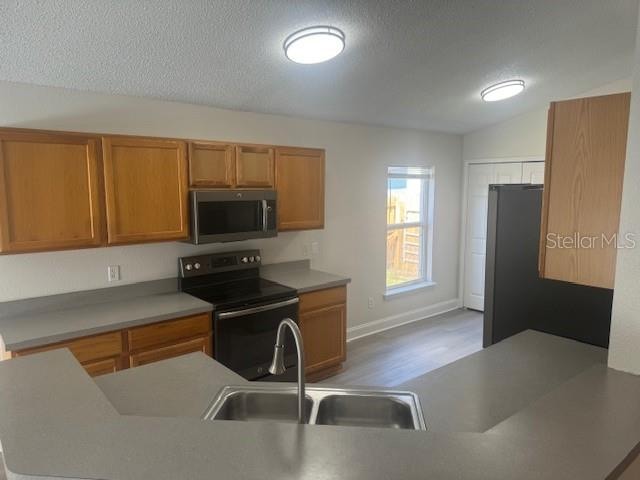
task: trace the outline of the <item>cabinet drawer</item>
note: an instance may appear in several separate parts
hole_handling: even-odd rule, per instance
[[[131,367],[135,367],[166,359],[172,358],[194,352],[202,352],[210,356],[211,354],[211,338],[209,334],[198,338],[162,347],[141,352],[130,356],[130,363]]]
[[[203,314],[149,325],[128,330],[128,346],[130,351],[134,351],[157,346],[174,342],[176,340],[205,335],[209,333],[211,329],[211,319],[209,314]]]
[[[122,352],[122,336],[121,332],[111,332],[111,333],[77,339],[75,340],[28,349],[15,352],[15,356],[20,356],[62,348],[68,348],[72,352],[79,362],[84,363],[106,358],[120,355]]]
[[[96,376],[113,373],[121,369],[121,362],[120,357],[114,357],[98,361],[85,363],[82,364],[82,365],[90,376]]]
[[[321,308],[332,305],[344,303],[346,302],[346,287],[342,286],[342,287],[331,288],[302,294],[299,297],[300,301],[300,305],[299,309],[301,313]]]

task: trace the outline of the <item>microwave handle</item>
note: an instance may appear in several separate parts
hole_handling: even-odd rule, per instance
[[[267,232],[268,230],[268,204],[266,199],[262,199],[262,228],[263,232]]]

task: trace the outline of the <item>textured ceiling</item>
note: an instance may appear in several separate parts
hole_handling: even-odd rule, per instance
[[[261,0],[0,0],[0,80],[21,82],[103,92],[160,98],[232,109],[460,133],[470,131],[542,105],[551,100],[575,94],[631,75],[638,0]],[[282,40],[296,29],[317,24],[331,24],[345,31],[347,44],[343,54],[326,64],[297,65],[284,58]],[[479,98],[479,91],[490,83],[519,76],[529,84],[524,94],[501,103],[485,104]]]

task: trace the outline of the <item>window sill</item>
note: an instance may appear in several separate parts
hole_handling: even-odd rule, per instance
[[[425,289],[430,288],[437,285],[437,283],[432,281],[426,281],[418,283],[399,287],[387,290],[383,295],[383,299],[386,300],[392,299],[398,296],[401,296],[405,294],[413,293],[417,291]]]

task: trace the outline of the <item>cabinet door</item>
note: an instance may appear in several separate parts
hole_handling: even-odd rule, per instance
[[[115,244],[184,239],[188,237],[188,201],[186,145],[181,141],[124,137],[105,137],[103,141],[105,180],[107,207],[108,239],[110,244]]]
[[[552,103],[549,113],[545,181],[540,247],[540,274],[545,278],[560,280],[597,287],[614,288],[616,249],[616,235],[618,231],[629,113],[630,94],[626,93]]]
[[[137,353],[130,356],[130,363],[131,367],[135,367],[162,360],[172,358],[194,352],[203,352],[211,357],[211,337],[209,335],[197,338],[178,343]]]
[[[102,208],[99,139],[68,134],[52,134],[24,132],[0,132],[0,252],[23,252],[97,246],[103,243],[103,221]]]
[[[211,142],[191,142],[189,145],[189,159],[190,185],[194,187],[229,188],[233,186],[235,182],[235,170],[234,147],[230,145]]]
[[[346,357],[345,349],[346,343],[346,304],[338,304],[300,314],[300,322],[305,351],[306,372],[311,373],[337,365],[343,362]]]
[[[278,196],[277,203],[278,231],[293,230],[316,229],[324,228],[324,218],[325,166],[324,151],[312,149],[284,148],[278,148],[276,152],[276,188]]]
[[[252,188],[254,187],[267,188],[273,188],[274,184],[274,155],[273,148],[267,147],[245,146],[236,146],[236,186]]]

